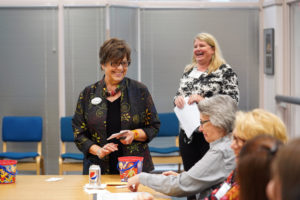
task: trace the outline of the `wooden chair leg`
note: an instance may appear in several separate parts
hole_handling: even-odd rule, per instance
[[[36,174],[39,175],[40,175],[40,160],[41,160],[39,156],[37,157],[36,158]]]
[[[41,159],[41,165],[42,175],[45,175],[45,171],[44,160],[42,156]]]
[[[63,161],[61,157],[59,157],[59,175],[63,175]]]

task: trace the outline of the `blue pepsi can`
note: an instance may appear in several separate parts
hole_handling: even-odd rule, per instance
[[[91,165],[89,168],[89,184],[92,186],[100,186],[101,184],[101,170],[99,165]]]

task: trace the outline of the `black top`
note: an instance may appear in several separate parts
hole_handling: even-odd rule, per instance
[[[120,97],[113,102],[107,101],[108,110],[107,108],[107,137],[108,137],[113,134],[116,133],[120,132],[121,128],[121,121],[120,104],[120,100],[121,99]],[[118,157],[122,156],[122,146],[119,140],[115,138],[107,142],[112,142],[116,144],[120,144],[118,146],[118,151],[113,152],[109,154],[109,163],[110,173],[113,174],[119,174],[119,172],[117,168],[118,161]]]

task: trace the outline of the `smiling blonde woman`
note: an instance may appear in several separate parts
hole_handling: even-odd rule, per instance
[[[238,79],[237,75],[231,67],[222,56],[221,50],[215,37],[208,33],[198,33],[193,40],[193,47],[192,62],[185,67],[184,71],[179,83],[179,87],[174,98],[174,105],[181,109],[187,104],[198,103],[204,99],[212,97],[219,94],[230,96],[237,104],[239,100],[239,96]],[[206,154],[209,148],[209,144],[198,130],[195,130],[191,136],[187,136],[184,130],[181,127],[179,137],[179,147],[183,162],[184,170],[187,171]]]

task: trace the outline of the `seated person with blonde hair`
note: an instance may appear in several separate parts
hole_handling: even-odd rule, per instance
[[[280,118],[273,114],[269,112],[262,109],[255,109],[251,111],[247,112],[238,111],[236,115],[235,127],[233,131],[233,138],[231,146],[236,156],[236,161],[238,164],[238,157],[241,150],[245,143],[256,136],[265,134],[270,135],[283,142],[284,144],[287,140],[286,128],[284,124]],[[239,185],[236,176],[236,170],[233,170],[227,178],[221,185],[205,198],[205,200],[214,200],[216,199],[225,200],[229,199],[234,200],[239,200]]]

